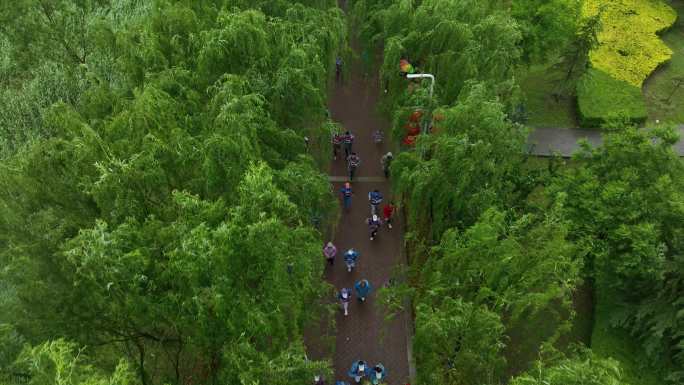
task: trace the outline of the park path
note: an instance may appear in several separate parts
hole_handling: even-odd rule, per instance
[[[338,291],[343,287],[350,288],[360,279],[368,279],[374,289],[366,302],[359,304],[354,296],[349,309],[349,315],[345,317],[340,309],[336,314],[335,350],[333,354],[334,380],[328,379],[327,384],[333,384],[338,380],[353,382],[346,374],[353,361],[361,359],[367,361],[371,367],[380,362],[385,366],[387,372],[386,385],[403,385],[409,383],[409,314],[401,314],[387,321],[377,298],[378,289],[387,284],[399,266],[404,265],[403,248],[403,224],[397,215],[391,230],[383,226],[374,240],[370,241],[365,221],[371,213],[367,197],[369,192],[377,188],[384,196],[383,204],[391,200],[390,182],[384,178],[380,161],[383,154],[389,150],[388,139],[380,145],[374,144],[371,137],[373,130],[382,129],[387,137],[389,133],[389,123],[376,112],[380,89],[377,77],[364,77],[359,64],[354,64],[345,73],[348,77],[332,89],[328,99],[331,118],[355,135],[353,150],[361,157],[361,164],[352,183],[354,194],[350,211],[342,212],[332,240],[339,250],[334,266],[326,266],[324,274],[326,280]],[[331,163],[330,176],[332,187],[337,195],[347,177],[346,164],[342,156]],[[307,347],[309,357],[316,359],[329,359],[326,347],[310,338]],[[356,267],[351,273],[347,272],[342,255],[348,248],[355,248],[360,254]]]
[[[557,153],[565,157],[571,156],[580,146],[576,143],[580,139],[587,139],[592,146],[600,146],[602,143],[602,135],[600,130],[574,129],[567,128],[535,128],[528,137],[528,147],[532,155],[543,156],[548,156]],[[673,147],[674,151],[681,156],[684,156],[684,126],[678,126],[681,138]]]

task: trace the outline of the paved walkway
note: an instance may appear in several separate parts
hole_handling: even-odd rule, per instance
[[[597,130],[569,129],[558,128],[536,128],[530,135],[528,139],[528,145],[533,155],[544,156],[549,156],[557,152],[566,157],[571,156],[579,147],[577,143],[579,139],[586,138],[593,146],[600,146],[602,143],[601,131]],[[674,149],[680,156],[684,156],[684,126],[680,126],[679,128],[682,139],[674,145]]]
[[[333,240],[338,249],[338,256],[333,267],[326,267],[324,278],[338,290],[343,287],[352,288],[356,280],[367,278],[373,287],[373,291],[365,303],[359,304],[354,297],[350,306],[349,315],[345,317],[341,310],[337,311],[336,318],[337,331],[333,356],[335,380],[354,381],[346,375],[353,361],[363,359],[372,366],[381,362],[387,370],[386,385],[403,385],[409,382],[408,347],[409,342],[408,315],[402,314],[388,322],[376,299],[377,289],[388,283],[397,266],[405,263],[402,252],[403,240],[403,225],[397,216],[392,230],[382,227],[374,241],[370,241],[365,220],[370,214],[370,207],[367,200],[368,193],[376,188],[380,190],[387,203],[390,199],[390,184],[383,176],[380,160],[382,155],[389,150],[387,143],[376,145],[371,138],[372,130],[381,129],[389,133],[389,123],[376,113],[375,108],[379,96],[378,79],[361,79],[361,70],[355,68],[351,79],[347,79],[333,90],[328,100],[332,118],[354,134],[356,139],[352,149],[361,157],[361,163],[352,186],[354,195],[350,212],[342,212]],[[330,166],[331,183],[336,194],[347,179],[345,164],[341,157]],[[310,357],[316,359],[329,358],[324,345],[308,337],[307,349]],[[345,250],[354,247],[360,254],[356,269],[348,273],[342,257]],[[329,378],[326,384],[335,384]]]

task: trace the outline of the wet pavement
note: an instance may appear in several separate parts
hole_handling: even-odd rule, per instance
[[[602,135],[600,130],[577,129],[565,128],[538,128],[533,130],[528,138],[528,147],[533,155],[544,156],[549,156],[557,153],[565,157],[571,156],[579,147],[577,141],[580,139],[586,139],[593,146],[600,146],[602,143]],[[674,151],[684,157],[684,126],[678,126],[681,139],[673,147]]]
[[[409,319],[407,314],[401,314],[388,322],[376,298],[379,288],[387,284],[399,265],[405,264],[402,251],[403,241],[403,226],[399,217],[395,217],[392,230],[383,225],[374,241],[370,240],[366,220],[370,215],[368,193],[377,188],[384,196],[383,204],[391,200],[390,182],[384,178],[380,161],[383,154],[388,151],[389,124],[375,109],[379,96],[378,78],[363,78],[360,69],[354,68],[350,79],[344,79],[332,89],[328,99],[331,118],[355,135],[353,150],[361,157],[361,164],[352,183],[354,194],[350,211],[343,210],[332,241],[338,247],[338,254],[334,266],[326,266],[325,279],[339,291],[342,287],[353,288],[354,283],[360,279],[368,279],[374,289],[365,303],[358,303],[354,296],[350,305],[349,314],[346,318],[340,308],[336,313],[336,323],[335,348],[332,357],[336,380],[354,381],[346,375],[352,362],[359,359],[367,361],[371,367],[377,363],[383,363],[387,372],[386,385],[403,385],[409,382],[408,346],[409,330]],[[336,194],[347,179],[346,164],[341,156],[330,165],[331,182]],[[306,339],[309,358],[318,359],[330,358],[323,343],[310,336]],[[355,248],[360,254],[356,267],[351,273],[347,271],[342,255],[349,248]],[[372,141],[372,131],[382,129],[385,134],[385,141],[379,145]],[[328,378],[327,384],[335,383]],[[320,263],[324,263],[323,255]]]

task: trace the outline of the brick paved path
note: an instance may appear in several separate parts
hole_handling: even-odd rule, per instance
[[[372,144],[371,133],[376,129],[383,129],[385,136],[389,135],[389,124],[376,113],[375,108],[379,95],[378,79],[362,79],[360,70],[354,70],[351,79],[344,79],[343,85],[337,85],[329,97],[329,107],[332,119],[352,131],[356,138],[353,149],[361,157],[361,163],[352,186],[354,193],[351,210],[343,213],[337,226],[333,241],[338,249],[338,256],[333,267],[326,267],[324,278],[338,290],[343,287],[352,288],[355,281],[363,278],[368,279],[373,287],[373,291],[365,303],[359,304],[354,296],[347,318],[340,309],[336,314],[337,331],[333,359],[336,380],[353,381],[346,374],[354,360],[363,359],[372,366],[379,362],[385,366],[388,376],[385,383],[389,385],[403,385],[408,383],[409,372],[407,347],[408,341],[407,315],[403,314],[390,321],[385,321],[385,317],[376,301],[377,290],[388,282],[397,266],[403,263],[403,227],[396,217],[392,230],[382,227],[374,241],[370,241],[365,220],[371,214],[367,198],[368,193],[376,188],[380,190],[387,203],[390,199],[390,184],[383,176],[380,160],[388,147],[386,142],[381,145]],[[334,191],[339,191],[346,174],[345,162],[340,158],[331,165],[330,175]],[[342,256],[343,252],[352,247],[360,253],[357,266],[351,273],[347,272]],[[314,359],[326,358],[325,349],[310,338],[307,346],[309,354]]]

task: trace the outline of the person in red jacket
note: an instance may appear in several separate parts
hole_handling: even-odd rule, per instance
[[[393,202],[390,202],[383,207],[383,212],[384,222],[387,223],[388,228],[391,229],[392,227],[392,219],[395,209]]]

